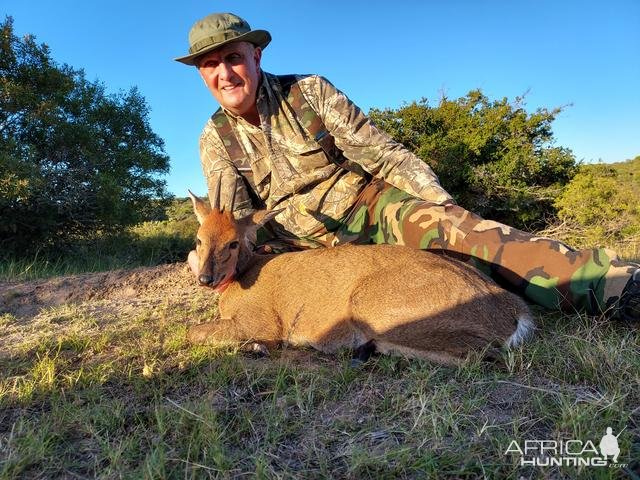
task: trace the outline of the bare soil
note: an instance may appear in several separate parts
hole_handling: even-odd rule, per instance
[[[49,333],[64,334],[80,326],[78,321],[68,322],[61,318],[61,307],[65,306],[78,312],[90,313],[91,323],[87,328],[99,330],[105,322],[125,322],[138,312],[151,311],[159,308],[172,309],[179,307],[193,306],[195,310],[205,311],[216,304],[218,295],[210,290],[199,287],[193,275],[185,263],[167,265],[66,276],[27,282],[0,282],[0,315],[8,314],[10,319],[0,323],[0,329],[3,333],[0,337],[0,354],[10,354],[14,347],[23,343],[27,339],[34,340]],[[202,321],[196,313],[193,318],[185,318],[185,324]]]
[[[150,267],[143,267],[131,270],[118,270],[105,272],[82,274],[28,282],[0,282],[0,314],[8,313],[20,319],[33,317],[45,309],[69,303],[79,304],[87,301],[106,300],[120,301],[125,300],[142,300],[151,301],[169,297],[180,299],[191,296],[199,289],[193,276],[186,265],[181,263]]]

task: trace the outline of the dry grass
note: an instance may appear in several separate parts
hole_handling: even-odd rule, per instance
[[[353,369],[348,351],[334,358],[311,351],[285,349],[263,359],[233,350],[189,346],[184,339],[187,324],[215,316],[217,300],[201,290],[177,297],[163,280],[155,280],[133,294],[48,307],[28,315],[2,314],[0,323],[0,478],[496,478],[614,478],[640,475],[640,357],[639,329],[576,315],[539,314],[539,336],[526,347],[511,352],[503,369],[471,359],[461,368],[445,367],[421,361],[381,356]],[[511,441],[583,439],[598,443],[608,425],[619,435],[622,468],[566,467],[521,467],[515,455],[504,455]]]

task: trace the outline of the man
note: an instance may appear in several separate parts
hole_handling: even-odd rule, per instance
[[[533,236],[498,223],[480,218],[455,204],[429,166],[377,128],[342,92],[320,76],[275,76],[260,70],[262,52],[272,39],[266,30],[252,30],[246,21],[232,14],[212,14],[195,23],[189,34],[189,54],[175,60],[196,67],[204,82],[221,106],[205,126],[200,142],[201,159],[212,206],[231,210],[236,217],[250,213],[254,208],[283,209],[258,240],[265,251],[338,245],[346,242],[403,244],[444,253],[475,264],[501,284],[546,307],[600,314],[605,312],[633,322],[640,319],[640,270],[638,265],[620,262],[610,249],[575,251],[558,241]],[[189,261],[195,271],[197,259],[192,251]]]

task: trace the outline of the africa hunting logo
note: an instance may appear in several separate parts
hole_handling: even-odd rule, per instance
[[[600,441],[597,449],[593,441],[589,440],[585,442],[581,440],[526,440],[521,444],[514,439],[503,454],[520,455],[520,466],[536,466],[541,467],[564,466],[621,467],[625,465],[617,463],[620,450],[618,443],[618,438],[623,431],[613,436],[612,428],[608,427],[605,434]]]

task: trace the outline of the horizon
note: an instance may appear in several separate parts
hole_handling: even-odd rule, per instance
[[[263,70],[274,73],[316,73],[326,77],[366,112],[373,108],[397,108],[425,97],[434,107],[443,93],[452,100],[478,88],[492,100],[524,95],[528,114],[539,108],[566,107],[552,124],[556,145],[571,149],[578,161],[614,163],[640,156],[640,91],[640,2],[617,0],[603,5],[599,2],[501,1],[474,2],[461,0],[443,4],[407,1],[402,8],[379,1],[349,4],[328,1],[322,9],[301,9],[299,2],[284,1],[267,11],[259,1],[219,1],[208,7],[197,1],[174,2],[111,2],[109,10],[68,0],[58,2],[5,0],[0,12],[14,19],[15,35],[33,34],[37,42],[49,45],[54,61],[84,70],[88,79],[102,81],[110,94],[136,86],[150,107],[149,122],[154,132],[165,140],[165,150],[171,160],[171,171],[165,178],[169,192],[184,198],[187,188],[200,192],[206,190],[198,153],[198,138],[206,120],[219,107],[194,70],[172,60],[186,53],[188,31],[195,21],[215,11],[233,11],[248,21],[253,29],[267,29],[274,38],[263,54]]]

